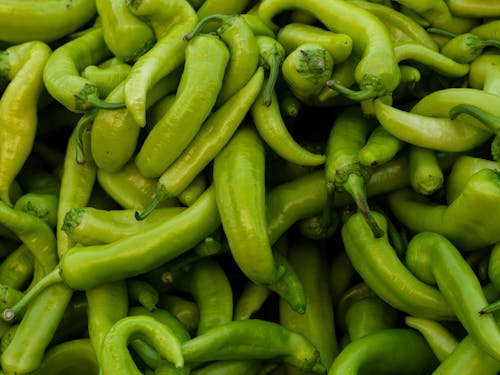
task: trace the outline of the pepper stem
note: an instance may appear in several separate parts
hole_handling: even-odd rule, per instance
[[[219,14],[213,14],[205,17],[198,22],[195,26],[192,31],[185,35],[183,38],[184,41],[188,41],[200,33],[204,26],[208,23],[214,21],[219,21],[223,22],[225,19],[229,17],[230,16]]]
[[[24,294],[24,296],[11,307],[3,310],[2,315],[3,320],[8,322],[13,320],[18,313],[22,310],[30,303],[43,291],[47,288],[55,284],[63,282],[62,274],[60,268],[56,267],[54,270],[47,274],[42,278],[30,289]]]
[[[453,107],[449,112],[449,117],[454,120],[458,115],[464,113],[474,117],[480,121],[492,131],[496,135],[500,135],[500,117],[491,114],[474,105],[468,104],[460,104]]]
[[[104,100],[96,96],[91,95],[86,98],[86,99],[89,104],[91,104],[94,108],[101,109],[121,109],[126,108],[126,106],[125,102],[107,102]]]
[[[273,92],[279,75],[280,68],[282,61],[282,57],[278,54],[272,54],[269,58],[269,74],[268,79],[263,90],[263,97],[262,99],[265,106],[269,106],[272,101]]]
[[[76,125],[75,135],[76,151],[76,160],[78,164],[83,164],[87,161],[85,159],[84,142],[84,133],[89,130],[90,130],[92,126],[98,110],[94,108],[85,112],[80,119]]]
[[[364,178],[360,175],[355,173],[351,173],[343,185],[344,189],[350,194],[359,210],[363,216],[366,222],[370,228],[375,238],[379,238],[383,236],[384,232],[379,226],[372,215],[369,207],[367,202],[365,190],[365,183]]]
[[[489,304],[485,307],[481,309],[479,313],[481,314],[490,313],[496,311],[500,309],[500,300],[496,300],[496,301]]]
[[[457,34],[450,32],[446,30],[434,27],[430,27],[426,29],[427,32],[432,33],[438,35],[444,36],[449,38],[453,38],[457,36]]]
[[[156,194],[146,208],[140,213],[136,211],[135,216],[136,220],[144,220],[156,207],[162,200],[159,194]]]
[[[332,79],[326,82],[327,87],[334,90],[338,92],[345,97],[351,100],[356,101],[363,101],[375,98],[377,93],[373,90],[358,90],[358,91],[350,89],[335,81]]]

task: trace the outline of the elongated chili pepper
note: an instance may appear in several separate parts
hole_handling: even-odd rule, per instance
[[[269,284],[275,281],[280,275],[280,271],[276,266],[266,230],[264,179],[264,164],[265,153],[263,144],[255,130],[250,127],[240,127],[231,140],[217,156],[214,161],[214,186],[217,199],[217,204],[231,252],[236,262],[244,274],[251,280],[257,283]],[[250,181],[254,188],[248,189]],[[250,251],[248,247],[250,244],[254,250]],[[242,214],[245,209],[248,213]]]
[[[104,39],[112,54],[125,62],[133,62],[154,46],[156,39],[153,30],[142,20],[134,15],[128,7],[126,2],[111,0],[98,0],[96,3],[97,12],[101,18],[102,25],[104,33]]]
[[[349,288],[342,296],[335,307],[336,319],[341,329],[345,331],[348,336],[350,342],[354,341],[362,337],[379,330],[395,328],[398,326],[399,314],[397,310],[382,300],[364,283],[358,283]]]
[[[477,35],[485,39],[499,39],[500,35],[498,31],[498,26],[500,23],[498,20],[494,19],[492,20],[486,21],[476,26],[470,30],[473,34]]]
[[[14,208],[28,213],[40,218],[48,223],[51,228],[55,228],[57,223],[57,208],[59,199],[58,194],[53,194],[32,192],[28,192],[17,199],[14,205]]]
[[[47,1],[25,1],[21,2],[14,0],[4,0],[0,5],[0,22],[3,26],[0,35],[0,40],[12,44],[19,44],[36,40],[47,42],[51,42],[70,34],[79,29],[94,18],[96,14],[96,6],[95,1],[91,0]]]
[[[434,150],[426,149],[413,145],[409,145],[408,149],[409,167],[410,183],[413,189],[417,192],[424,195],[429,195],[435,192],[443,186],[445,178],[442,170],[439,164],[437,156]]]
[[[360,91],[352,91],[332,81],[330,86],[350,99],[359,100],[368,99],[387,94],[393,91],[399,82],[399,72],[396,61],[389,32],[382,22],[375,16],[369,12],[348,2],[333,0],[327,2],[321,1],[310,1],[306,3],[292,0],[263,0],[258,9],[259,16],[270,25],[277,26],[272,23],[272,18],[276,15],[291,8],[305,9],[311,13],[330,30],[349,35],[353,42],[353,53],[361,59],[356,67],[356,81],[360,87]],[[352,17],[344,17],[348,13]]]
[[[345,347],[335,359],[332,366],[328,369],[328,375],[353,374],[357,374],[361,371],[382,371],[395,372],[403,374],[411,374],[430,373],[438,364],[437,360],[430,349],[425,340],[421,335],[413,330],[405,328],[392,328],[377,331],[353,341]],[[395,351],[397,351],[397,355],[391,354]]]
[[[346,252],[353,266],[368,286],[382,299],[397,309],[412,315],[441,320],[456,320],[455,315],[439,290],[422,282],[411,273],[398,257],[394,249],[390,244],[386,235],[380,238],[374,238],[368,226],[360,213],[355,213],[347,220],[342,229],[342,237]],[[385,230],[385,219],[383,215],[377,212],[371,212],[374,217]]]
[[[32,150],[36,134],[37,124],[37,103],[43,88],[43,70],[51,53],[50,48],[44,42],[31,41],[10,47],[0,53],[3,67],[2,76],[7,78],[8,83],[0,98],[0,136],[1,141],[0,150],[0,199],[11,205],[10,188],[15,178],[23,166]]]
[[[221,40],[211,35],[201,34],[190,40],[186,46],[185,65],[174,102],[169,110],[148,134],[137,154],[135,160],[138,168],[145,177],[159,177],[165,170],[184,150],[195,136],[202,124],[206,120],[215,104],[216,99],[222,85],[225,69],[229,59],[229,50]]]
[[[446,77],[464,77],[469,71],[469,64],[459,62],[437,51],[416,43],[406,43],[394,47],[396,58],[399,63],[403,61],[410,60],[417,61],[421,64]]]
[[[233,320],[242,320],[251,318],[262,306],[272,292],[267,286],[255,283],[249,280],[245,284],[236,301],[235,302]]]
[[[496,3],[483,0],[448,0],[447,5],[452,13],[453,14],[458,16],[479,18],[486,17],[491,17],[500,16],[500,5]]]
[[[325,368],[321,363],[317,349],[305,336],[275,323],[259,319],[249,319],[238,321],[233,321],[221,326],[215,327],[206,332],[187,341],[182,344],[182,353],[186,363],[204,362],[211,360],[267,359],[280,359],[302,369],[320,373],[324,372]]]
[[[309,240],[303,237],[294,237],[287,251],[287,258],[298,274],[304,286],[307,299],[307,308],[305,314],[299,314],[291,309],[287,302],[280,299],[279,310],[279,321],[281,325],[302,334],[310,340],[320,353],[321,362],[326,368],[330,367],[339,350],[336,333],[333,305],[329,288],[328,280],[325,276],[328,271],[325,249],[319,241]]]
[[[58,101],[71,111],[76,112],[82,112],[91,108],[120,108],[125,106],[124,102],[109,103],[102,100],[96,86],[80,75],[80,71],[87,66],[101,62],[110,56],[111,54],[104,41],[102,27],[96,27],[81,36],[66,43],[55,49],[48,59],[43,72],[43,81],[48,92]]]
[[[397,45],[412,42],[421,44],[429,48],[438,51],[438,46],[436,43],[422,26],[400,10],[399,11],[384,4],[378,4],[378,2],[358,0],[348,0],[352,3],[371,12],[380,19],[389,30],[394,45]]]
[[[420,114],[417,112],[408,112],[384,103],[380,98],[374,101],[375,115],[380,124],[390,133],[404,142],[431,149],[454,152],[468,151],[481,144],[491,137],[491,133],[479,126],[474,126],[467,121],[467,124],[463,118],[453,120],[448,117],[440,117],[429,115]]]
[[[325,84],[331,77],[334,67],[334,60],[330,53],[321,45],[317,43],[305,43],[300,45],[294,50],[288,53],[282,64],[281,68],[282,76],[288,87],[292,92],[297,97],[305,103],[309,102],[311,96],[316,97],[324,88]]]
[[[415,329],[423,335],[435,355],[440,362],[443,362],[456,348],[459,341],[453,334],[438,321],[422,318],[411,316],[406,316],[404,320],[407,326]]]
[[[254,124],[259,134],[269,147],[270,147],[281,157],[296,164],[310,166],[315,166],[323,164],[325,160],[325,156],[308,150],[294,139],[288,130],[280,110],[276,92],[273,90],[269,106],[259,100],[254,101],[250,113]],[[263,88],[263,94],[265,89]]]
[[[157,264],[166,262],[189,250],[218,227],[220,223],[213,187],[209,187],[203,195],[190,207],[171,220],[167,221],[140,233],[107,244],[90,246],[75,246],[65,253],[60,260],[59,265],[43,278],[13,307],[4,311],[4,319],[12,319],[16,312],[20,310],[41,292],[55,284],[61,285],[77,290],[85,290],[106,283],[124,279],[144,273],[156,268]],[[82,272],[88,276],[81,278]]]
[[[127,288],[125,280],[120,280],[112,283],[104,283],[98,286],[92,288],[88,288],[85,292],[88,305],[87,312],[89,337],[100,364],[103,342],[106,335],[115,323],[128,315],[128,297]]]
[[[405,6],[414,11],[425,19],[432,26],[436,27],[456,33],[466,32],[478,24],[478,20],[469,16],[460,17],[453,14],[447,4],[444,0],[428,0],[424,1],[406,0],[397,0],[397,3]]]
[[[137,221],[135,217],[135,209],[104,210],[89,206],[85,207],[71,209],[66,213],[62,226],[62,230],[67,233],[71,240],[75,243],[86,245],[94,245],[98,244],[109,243],[133,234],[138,233],[171,218],[185,210],[185,207],[165,207],[159,208],[150,214],[145,220]]]
[[[256,37],[245,19],[238,14],[228,15],[216,14],[212,14],[201,19],[193,30],[183,38],[187,40],[198,34],[207,23],[216,21],[221,24],[217,27],[217,33],[228,46],[230,54],[230,58],[224,76],[222,86],[218,95],[216,103],[216,108],[224,103],[248,82],[254,74],[258,66],[259,60],[259,51]]]
[[[366,140],[373,129],[373,122],[364,118],[358,105],[346,109],[336,117],[329,134],[326,148],[325,175],[326,185],[329,197],[334,201],[336,191],[345,191],[352,197],[361,213],[363,214],[375,237],[381,237],[383,233],[371,216],[370,212],[366,199],[366,182],[369,178],[370,174],[370,169],[360,164],[358,156],[359,151],[366,142]]]
[[[127,290],[130,303],[138,303],[142,306],[149,311],[153,311],[156,309],[159,299],[159,293],[157,289],[147,281],[137,278],[132,277],[126,280],[127,286]]]
[[[102,346],[101,357],[101,363],[103,374],[128,373],[140,373],[128,351],[127,346],[130,341],[136,338],[141,338],[155,347],[161,354],[166,359],[170,361],[177,367],[182,367],[184,364],[181,348],[181,343],[170,328],[149,316],[129,316],[116,321],[105,336]]]
[[[449,375],[453,374],[466,375],[472,375],[472,372],[480,371],[483,374],[497,374],[500,368],[500,362],[493,358],[479,347],[474,339],[469,334],[461,340],[450,354],[433,372],[434,375]]]
[[[461,193],[469,178],[474,174],[483,169],[487,169],[500,170],[500,162],[468,155],[460,155],[454,162],[446,178],[446,200],[448,204],[452,203]]]
[[[83,371],[90,375],[97,375],[99,372],[99,364],[93,347],[89,339],[85,338],[78,338],[80,339],[69,340],[51,347],[47,352],[39,368],[34,371],[33,374],[40,375],[63,375],[69,371],[73,371],[76,365],[79,371]]]
[[[407,144],[391,134],[381,125],[377,125],[368,137],[364,146],[359,150],[358,154],[359,162],[363,165],[373,167],[379,166],[390,160]]]
[[[388,197],[392,211],[400,222],[415,232],[432,231],[444,235],[462,251],[473,251],[498,242],[498,234],[485,218],[493,218],[496,211],[496,196],[499,192],[499,186],[498,171],[487,169],[483,169],[473,175],[467,182],[462,191],[453,202],[448,205],[442,204],[435,204],[424,197],[408,190],[404,189],[390,193]],[[412,215],[405,211],[411,208]]]
[[[121,169],[128,161],[132,159],[139,143],[139,137],[141,128],[136,122],[128,108],[121,108],[123,109],[103,110],[98,111],[92,124],[91,135],[91,150],[92,156],[98,168],[111,172],[115,172]],[[177,69],[155,83],[150,89],[147,94],[145,105],[147,109],[153,105],[164,96],[174,92],[180,82],[181,70]],[[123,81],[105,98],[110,101],[124,101],[125,80]]]
[[[232,289],[226,274],[218,262],[209,257],[205,257],[193,263],[186,272],[180,272],[173,276],[172,282],[173,287],[184,292],[191,294],[199,309],[199,321],[197,331],[197,335],[203,334],[214,327],[222,325],[232,321],[233,311],[233,300]]]
[[[264,81],[264,75],[263,68],[258,68],[251,79],[241,89],[210,115],[201,126],[198,132],[191,142],[178,158],[162,173],[157,182],[155,196],[140,217],[146,217],[153,208],[160,202],[178,196],[204,169],[210,163],[229,141],[243,121],[259,94]]]
[[[206,189],[209,185],[208,176],[202,172],[197,175],[183,191],[177,195],[177,198],[181,204],[187,207],[192,205]]]
[[[422,280],[430,284],[436,285],[443,294],[467,332],[478,344],[485,351],[498,360],[499,356],[496,342],[500,340],[500,332],[492,315],[479,315],[478,311],[488,304],[476,275],[455,246],[443,236],[433,232],[420,232],[411,239],[408,245],[405,262],[409,269]]]
[[[183,36],[192,30],[198,21],[196,13],[189,3],[185,0],[170,1],[166,5],[164,1],[154,0],[138,0],[127,3],[133,14],[140,18],[146,18],[154,31],[156,39],[155,45],[135,62],[127,80],[125,88],[125,101],[128,109],[139,126],[143,127],[146,123],[146,117],[145,101],[149,90],[156,82],[182,65],[185,57],[184,51],[186,44],[183,40]]]
[[[287,55],[297,48],[302,44],[309,43],[319,44],[329,52],[335,64],[343,62],[351,55],[352,49],[352,38],[346,34],[333,32],[317,26],[302,24],[304,23],[288,23],[279,29],[275,39],[283,46]]]

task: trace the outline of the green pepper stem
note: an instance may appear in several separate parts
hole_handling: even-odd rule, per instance
[[[500,310],[500,300],[496,300],[496,301],[489,304],[480,310],[480,314],[490,313],[495,311]]]
[[[496,135],[500,135],[500,117],[492,115],[492,114],[487,112],[476,106],[469,104],[460,104],[453,107],[449,112],[449,117],[454,120],[458,115],[464,113],[474,117],[480,121],[492,131]]]
[[[82,116],[78,122],[76,126],[75,136],[76,150],[76,160],[78,164],[83,164],[87,161],[85,160],[84,141],[84,133],[89,130],[90,130],[92,126],[98,110],[94,108],[85,112]]]
[[[360,90],[358,91],[350,89],[335,81],[332,79],[326,82],[327,87],[334,90],[338,92],[345,97],[351,100],[358,101],[356,102],[372,99],[376,97],[376,92],[373,90]]]
[[[263,90],[263,97],[262,99],[265,106],[270,106],[272,100],[273,92],[279,75],[280,67],[282,62],[282,58],[278,53],[272,54],[269,58],[269,74],[268,79]]]
[[[47,288],[55,284],[63,282],[62,274],[60,268],[57,266],[54,270],[47,274],[42,278],[30,289],[26,292],[22,298],[11,307],[3,310],[2,315],[3,320],[8,322],[13,320],[18,313],[22,310],[30,303],[43,291]]]
[[[370,228],[375,238],[379,238],[383,236],[384,232],[379,226],[372,215],[369,207],[367,202],[365,190],[365,183],[364,178],[360,175],[355,173],[351,173],[343,185],[344,189],[350,194],[359,210],[365,219],[366,222]]]
[[[457,34],[450,32],[446,30],[434,27],[430,27],[426,29],[427,32],[432,33],[438,35],[444,36],[449,38],[453,38],[457,36]]]
[[[162,200],[161,196],[158,194],[156,194],[148,205],[141,213],[137,212],[135,212],[135,216],[136,220],[144,220],[156,207]]]
[[[126,108],[126,106],[125,102],[107,102],[104,100],[96,96],[91,95],[86,98],[86,99],[89,104],[91,104],[94,108],[101,109],[121,109]]]
[[[212,22],[218,21],[222,22],[230,16],[226,15],[218,14],[213,14],[205,17],[198,22],[191,32],[190,32],[183,37],[183,41],[188,41],[200,33],[203,28],[207,23]]]

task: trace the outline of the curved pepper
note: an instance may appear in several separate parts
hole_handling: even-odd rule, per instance
[[[430,231],[444,235],[462,251],[474,251],[492,245],[500,240],[500,234],[496,226],[496,216],[500,211],[500,172],[490,169],[483,169],[471,176],[458,197],[448,205],[433,203],[427,198],[409,189],[404,189],[388,193],[388,199],[391,210],[399,222],[414,232]]]
[[[480,310],[488,304],[480,283],[474,272],[465,260],[457,248],[446,238],[440,234],[429,232],[418,232],[408,243],[405,262],[407,266],[415,275],[428,284],[436,285],[443,294],[467,332],[478,344],[482,349],[498,360],[500,359],[500,330],[492,314],[478,314]]]
[[[181,348],[181,342],[170,328],[152,317],[145,315],[128,316],[117,321],[111,328],[105,336],[102,344],[100,365],[101,364],[103,375],[124,374],[137,375],[142,374],[138,369],[133,359],[127,349],[127,345],[135,339],[142,339],[157,349],[164,358],[173,363],[175,367],[180,368],[184,366],[183,354]]]
[[[328,375],[352,375],[364,373],[381,373],[416,374],[430,373],[437,366],[438,362],[424,338],[418,333],[413,330],[402,328],[387,329],[379,330],[353,341],[345,347],[336,358],[328,371]]]
[[[412,315],[441,320],[456,320],[455,314],[442,294],[438,289],[423,282],[414,276],[402,262],[389,242],[387,235],[379,238],[374,237],[364,219],[360,213],[355,213],[347,220],[342,229],[342,237],[346,252],[353,266],[369,287],[383,300],[397,309]],[[376,211],[371,213],[386,233],[385,217]]]
[[[360,58],[355,71],[355,75],[360,91],[353,91],[331,81],[331,87],[351,99],[358,100],[369,99],[389,94],[398,86],[400,74],[396,60],[389,31],[377,17],[368,11],[346,1],[332,0],[327,1],[321,0],[314,0],[305,2],[298,0],[265,0],[259,5],[258,14],[267,24],[276,28],[276,24],[273,23],[273,18],[281,12],[292,9],[304,9],[311,13],[330,30],[349,35],[352,39],[353,53]]]

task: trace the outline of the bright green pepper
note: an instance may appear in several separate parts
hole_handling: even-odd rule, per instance
[[[500,194],[500,177],[499,172],[491,169],[483,169],[471,176],[458,197],[450,205],[434,203],[425,197],[408,189],[403,189],[389,193],[388,197],[391,210],[399,222],[415,232],[430,231],[444,235],[462,251],[474,251],[491,245],[500,240],[498,231],[495,226],[495,216],[499,208],[498,194]]]
[[[96,5],[94,0],[76,0],[60,1],[58,0],[32,1],[3,0],[0,4],[0,16],[2,27],[0,34],[0,41],[16,44],[37,40],[45,42],[51,42],[64,37],[78,30],[88,22],[94,18],[96,14]]]
[[[31,153],[35,139],[37,126],[38,101],[43,88],[43,70],[51,54],[51,50],[44,42],[30,41],[7,48],[0,52],[0,87],[3,81],[8,82],[0,97],[0,199],[4,202],[11,204],[10,189],[14,180]]]

